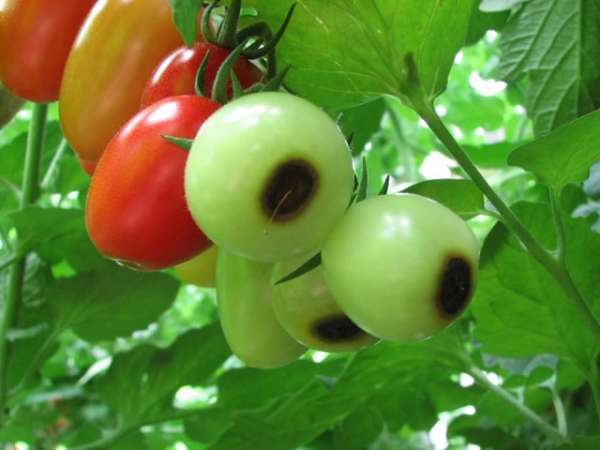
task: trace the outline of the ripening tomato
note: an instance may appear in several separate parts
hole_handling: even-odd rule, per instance
[[[94,4],[96,0],[63,0],[59,1],[37,0],[0,0],[0,78],[15,95],[36,102],[45,103],[57,100],[66,61],[76,36],[86,16]]]
[[[88,17],[78,36],[67,62],[60,94],[60,113],[63,130],[69,142],[81,159],[91,162],[97,161],[114,134],[138,111],[143,90],[153,71],[166,55],[183,44],[180,36],[173,22],[168,0],[99,0]]]
[[[174,269],[184,283],[193,284],[200,287],[213,288],[216,286],[216,265],[218,252],[218,248],[213,245],[195,257],[185,262],[174,267]]]
[[[86,209],[86,223],[91,240],[103,255],[143,270],[157,270],[173,266],[189,259],[210,246],[210,242],[195,224],[187,208],[184,193],[184,169],[188,155],[187,151],[165,140],[164,135],[192,138],[206,119],[218,109],[220,105],[206,98],[197,96],[179,96],[166,99],[139,112],[112,139],[97,166],[91,182]]]
[[[213,84],[219,69],[232,51],[204,42],[197,42],[193,48],[181,47],[168,55],[156,69],[145,89],[142,99],[142,108],[165,98],[178,95],[195,94],[196,75],[207,53],[209,53],[208,62],[206,69],[203,89],[205,94],[211,97]],[[247,88],[260,81],[262,77],[260,70],[243,57],[239,57],[234,66],[234,71],[243,88]],[[228,91],[231,97],[231,83]]]

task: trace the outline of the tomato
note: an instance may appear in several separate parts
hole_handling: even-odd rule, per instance
[[[247,260],[220,248],[217,263],[217,291],[220,321],[226,339],[233,353],[248,366],[265,369],[279,367],[293,362],[305,352],[305,348],[289,336],[276,319],[272,306],[272,290],[270,281],[273,265]]]
[[[185,283],[192,284],[202,287],[211,288],[215,287],[216,271],[216,264],[218,251],[217,246],[212,246],[190,260],[178,265],[174,268],[176,272]]]
[[[92,176],[96,168],[97,162],[92,162],[84,160],[80,158],[78,158],[79,163],[82,169],[90,176]]]
[[[353,351],[374,344],[378,340],[367,334],[346,316],[338,305],[324,279],[322,267],[320,266],[294,279],[273,286],[273,309],[280,324],[290,335],[303,344],[310,348],[327,352],[338,352]],[[274,269],[272,282],[276,282],[296,269],[310,258],[306,256],[298,259],[277,264]]]
[[[65,136],[81,159],[91,162],[96,162],[115,133],[138,111],[143,90],[153,71],[166,55],[183,44],[173,22],[168,0],[99,0],[91,12],[79,34],[67,62],[60,94],[60,117]]]
[[[23,100],[14,96],[0,83],[0,129],[6,125],[15,115],[19,111],[23,104]]]
[[[230,54],[229,50],[204,42],[197,42],[193,48],[183,47],[179,48],[166,57],[154,72],[144,91],[142,99],[142,108],[167,97],[185,94],[194,94],[196,77],[198,71],[205,56],[209,52],[208,64],[205,73],[204,92],[209,98],[212,94],[212,87],[217,73],[222,64]],[[243,88],[247,88],[260,81],[263,75],[257,68],[241,56],[234,65],[234,70]]]
[[[326,282],[342,310],[359,326],[374,336],[395,341],[411,341],[426,338],[440,331],[460,316],[472,297],[475,287],[479,254],[478,244],[471,230],[461,218],[444,206],[429,199],[411,194],[373,197],[353,206],[328,238],[322,252],[323,269]]]
[[[217,245],[246,258],[268,262],[279,261],[319,250],[326,237],[346,211],[353,189],[354,180],[351,155],[344,137],[333,120],[317,107],[305,100],[289,94],[269,92],[244,96],[224,106],[203,125],[194,141],[187,164],[185,177],[188,206],[198,224]]]
[[[91,240],[102,254],[140,269],[155,270],[173,266],[189,259],[210,246],[210,242],[195,224],[187,208],[184,193],[184,169],[188,152],[166,141],[161,135],[171,135],[186,138],[192,138],[205,120],[219,108],[219,104],[199,96],[180,96],[163,100],[139,112],[111,140],[92,177],[86,208],[86,223]]]
[[[76,36],[85,18],[96,0],[63,0],[59,1],[37,0],[0,0],[0,78],[15,95],[31,101],[43,103],[57,101],[66,61]]]

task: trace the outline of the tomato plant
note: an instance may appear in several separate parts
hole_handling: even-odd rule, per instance
[[[172,266],[189,259],[210,246],[210,242],[192,220],[185,202],[184,191],[184,168],[188,156],[186,151],[167,141],[163,136],[193,137],[206,119],[218,109],[219,105],[203,97],[191,96],[180,96],[165,99],[143,110],[128,121],[109,143],[93,175],[86,207],[86,223],[91,239],[102,254],[132,266],[148,270],[154,270]]]
[[[167,0],[130,1],[126,0],[105,0],[97,3],[78,35],[66,66],[60,94],[60,110],[61,124],[67,139],[80,158],[91,163],[98,161],[105,147],[119,128],[139,110],[143,90],[155,68],[165,56],[182,44],[181,38],[173,22]]]
[[[72,108],[70,120],[87,140],[103,137],[96,153],[70,152],[59,119],[66,105],[27,103],[0,131],[0,447],[21,449],[260,450],[584,450],[600,448],[600,123],[600,43],[596,37],[600,13],[592,0],[379,0],[372,2],[337,0],[229,0],[221,3],[192,0],[100,0],[79,37],[95,44],[89,58],[68,70],[72,96],[89,110]],[[173,122],[163,106],[182,97],[163,98],[140,111],[142,91],[159,64],[175,52],[168,79],[184,79],[190,95],[194,68],[179,64],[183,44],[201,49],[206,41],[228,53],[215,82],[216,112],[203,116],[198,109]],[[131,99],[131,112],[109,131],[93,117],[121,111],[120,94]],[[265,74],[247,90],[234,66],[237,57]],[[103,214],[91,234],[86,227],[86,199]],[[198,237],[198,224],[215,243],[187,241],[188,231]],[[107,245],[116,243],[131,254],[110,253]],[[94,244],[103,232],[108,236],[101,254]],[[90,180],[79,166],[98,167]],[[211,101],[190,96],[197,105]]]
[[[85,18],[96,0],[65,0],[58,2],[49,2],[41,0],[7,0],[0,3],[0,80],[16,95],[25,99],[42,103],[56,101],[58,97],[66,61],[76,36]]]

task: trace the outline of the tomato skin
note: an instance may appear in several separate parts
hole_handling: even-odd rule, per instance
[[[187,208],[184,192],[184,171],[188,152],[166,141],[161,135],[171,135],[191,139],[205,120],[221,106],[205,98],[196,96],[180,96],[166,99],[139,112],[117,133],[106,149],[93,175],[88,196],[86,211],[86,224],[91,239],[101,253],[110,258],[119,260],[130,266],[145,270],[157,270],[173,266],[189,259],[210,246],[210,242],[195,224]]]
[[[218,248],[213,245],[198,255],[187,261],[174,267],[174,269],[184,283],[191,284],[201,287],[212,288],[216,287],[216,265],[218,252]]]
[[[92,162],[84,160],[78,158],[78,161],[81,167],[90,177],[94,174],[97,164],[96,162]]]
[[[0,78],[15,95],[34,102],[47,103],[58,99],[61,82],[66,61],[76,36],[85,18],[96,0],[63,0],[59,1],[37,0],[6,0],[0,3]]]
[[[212,87],[218,71],[222,64],[232,51],[204,42],[198,42],[191,48],[183,46],[170,53],[159,65],[154,72],[144,91],[141,104],[145,107],[164,98],[178,95],[195,94],[195,83],[196,75],[207,52],[210,52],[208,63],[205,75],[204,92],[208,97],[212,97]],[[234,65],[234,70],[243,88],[247,88],[260,81],[263,75],[257,68],[241,56]],[[231,81],[228,90],[231,97]]]
[[[60,94],[60,116],[64,134],[81,159],[92,162],[97,161],[114,134],[138,111],[143,90],[154,69],[167,54],[183,44],[180,36],[173,22],[168,0],[98,0],[81,29],[67,62]]]

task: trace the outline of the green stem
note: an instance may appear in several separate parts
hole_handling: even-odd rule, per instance
[[[63,138],[60,143],[55,153],[51,162],[48,167],[40,185],[41,189],[44,190],[48,189],[52,181],[61,159],[68,147],[68,144],[65,138]]]
[[[26,255],[21,255],[13,264],[8,283],[8,294],[2,308],[0,320],[0,427],[4,422],[6,413],[5,409],[7,388],[7,376],[8,344],[6,336],[13,323],[17,309],[21,302],[23,281],[25,272],[26,260]],[[29,131],[23,175],[22,188],[22,195],[20,203],[20,209],[24,209],[36,199],[39,188],[39,182],[40,162],[42,153],[48,107],[44,104],[36,104],[33,108]]]
[[[480,369],[474,365],[469,366],[469,374],[479,383],[494,393],[503,400],[509,404],[523,416],[532,422],[548,437],[558,442],[566,442],[567,438],[532,410],[503,388],[491,382],[485,373]]]
[[[556,258],[561,267],[566,267],[565,259],[566,245],[565,232],[562,217],[560,210],[560,201],[559,194],[553,190],[550,191],[550,202],[556,233],[556,237],[557,243],[555,253]]]
[[[553,405],[555,410],[557,421],[558,431],[564,436],[568,436],[568,429],[565,410],[560,394],[554,386],[551,389],[553,400]]]
[[[19,256],[17,255],[10,255],[10,256],[1,262],[0,263],[0,271],[1,271],[10,266],[14,264],[19,258]]]
[[[590,331],[600,340],[600,325],[587,304],[583,299],[574,284],[566,268],[562,266],[558,260],[537,241],[513,212],[489,184],[451,134],[437,114],[432,104],[417,97],[413,98],[413,107],[448,150],[458,163],[496,209],[503,218],[503,222],[522,243],[528,251],[556,280],[565,294],[579,311]]]

